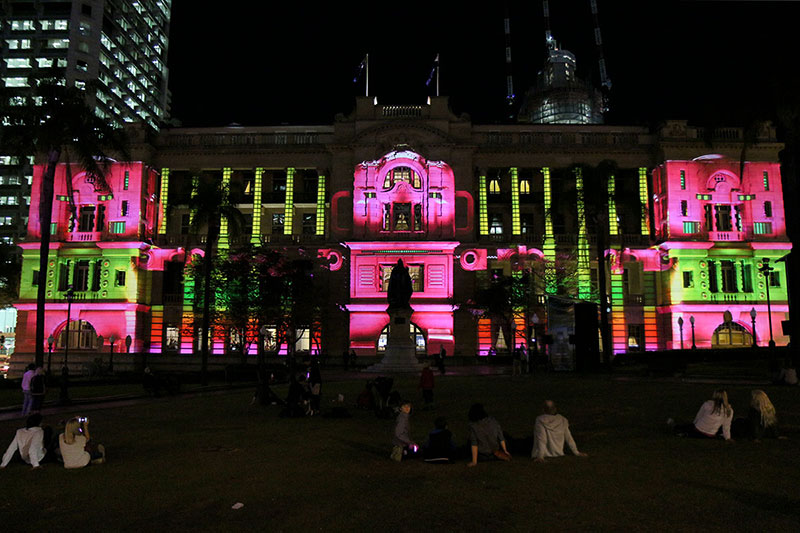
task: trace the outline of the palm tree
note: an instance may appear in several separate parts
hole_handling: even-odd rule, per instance
[[[110,192],[105,177],[110,159],[105,155],[109,149],[115,152],[124,160],[128,159],[126,136],[122,129],[114,127],[98,117],[86,103],[84,95],[93,90],[90,83],[85,92],[74,87],[66,87],[53,80],[32,80],[33,85],[27,95],[21,96],[5,88],[0,95],[0,117],[5,122],[0,131],[0,146],[25,157],[33,154],[46,155],[46,167],[42,177],[39,209],[40,241],[39,274],[44,277],[47,270],[51,233],[51,224],[56,168],[64,156],[68,156],[68,150],[72,150],[77,164],[94,183],[95,191]],[[37,366],[43,364],[45,332],[44,328],[46,283],[38,283],[35,342]],[[72,187],[70,182],[67,188],[71,195]]]
[[[205,228],[205,248],[200,270],[203,284],[202,295],[201,340],[201,380],[203,385],[208,385],[208,352],[209,332],[211,321],[211,303],[213,299],[212,280],[216,250],[221,228],[221,218],[224,217],[230,223],[232,232],[236,233],[238,228],[242,226],[242,215],[231,201],[230,188],[224,184],[217,176],[210,174],[202,174],[197,180],[197,185],[188,204],[193,213],[191,224],[193,233],[198,234],[201,228]]]

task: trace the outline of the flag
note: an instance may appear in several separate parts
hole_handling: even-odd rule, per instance
[[[426,86],[429,86],[433,80],[435,73],[439,66],[439,55],[438,52],[435,58],[434,63],[434,64],[432,68],[428,79],[426,82]]]
[[[368,55],[365,55],[365,57],[356,69],[356,71],[355,75],[353,79],[353,83],[357,83],[363,71],[367,64],[368,59]]]

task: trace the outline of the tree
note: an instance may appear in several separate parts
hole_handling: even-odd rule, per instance
[[[212,303],[215,299],[212,276],[213,276],[217,243],[220,237],[221,217],[223,217],[230,223],[232,232],[237,233],[242,224],[242,215],[232,202],[230,188],[224,184],[218,177],[210,174],[201,174],[197,180],[197,185],[189,202],[189,206],[193,214],[191,223],[192,233],[198,234],[201,228],[205,228],[205,239],[204,256],[200,262],[201,267],[200,271],[203,286],[201,300],[202,311],[201,320],[201,381],[204,386],[208,384],[207,368],[208,370],[209,331],[212,321]]]
[[[14,251],[14,247],[9,245],[0,244],[0,309],[11,305],[17,298],[18,294],[21,269],[21,264],[18,256]]]
[[[56,168],[66,158],[69,179],[71,161],[70,150],[77,166],[85,172],[88,179],[93,181],[96,192],[111,192],[105,178],[110,159],[106,154],[110,149],[124,160],[129,159],[128,155],[126,137],[122,129],[114,127],[97,116],[84,100],[85,92],[74,87],[66,87],[53,80],[32,80],[32,87],[23,94],[14,93],[12,89],[4,88],[0,94],[0,116],[4,124],[0,131],[0,146],[21,156],[46,155],[46,166],[41,179],[41,194],[38,214],[41,231],[39,267],[40,276],[46,276],[51,235],[51,224]],[[36,365],[42,365],[44,360],[46,283],[38,283],[35,342],[36,350]],[[72,187],[69,182],[66,187],[71,197]],[[93,84],[87,84],[87,91],[93,91]]]

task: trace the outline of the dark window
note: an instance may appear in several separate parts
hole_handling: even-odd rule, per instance
[[[683,287],[686,288],[693,288],[694,286],[693,275],[693,271],[684,271],[683,274]]]
[[[742,231],[742,205],[734,205],[734,217],[735,227],[737,231]]]
[[[715,211],[716,227],[717,231],[732,231],[731,216],[731,205],[715,205]]]
[[[92,13],[92,5],[82,4],[81,7],[81,11],[82,15],[84,15],[88,17],[91,17]]]
[[[772,287],[780,287],[780,272],[775,271],[771,271],[770,273],[769,271],[769,286]]]
[[[722,290],[727,293],[738,292],[736,277],[735,265],[733,261],[722,260],[721,265]]]
[[[524,234],[534,234],[534,215],[530,213],[521,213],[521,232]]]
[[[91,291],[99,291],[100,289],[101,264],[101,260],[95,260],[93,264],[92,275],[92,286]]]
[[[503,224],[502,215],[498,213],[491,213],[490,216],[490,222],[489,233],[493,235],[503,235]]]
[[[304,213],[302,216],[302,234],[309,235],[315,234],[316,230],[316,217],[314,213]]]
[[[628,324],[628,340],[627,345],[629,351],[640,351],[644,350],[644,326],[640,324]]]
[[[180,231],[181,235],[187,235],[190,233],[191,225],[191,214],[181,214],[181,226]]]
[[[752,276],[752,266],[743,262],[742,265],[742,288],[743,292],[753,293]]]
[[[165,263],[164,278],[164,284],[163,289],[165,294],[179,294],[182,292],[183,278],[184,263],[175,261],[169,261]]]
[[[65,291],[68,289],[70,277],[70,266],[68,262],[60,262],[59,265],[59,272],[58,291]]]
[[[101,204],[98,208],[97,221],[96,231],[103,231],[105,228],[105,218],[106,206]]]
[[[704,204],[704,215],[705,231],[713,231],[713,227],[712,206],[709,204]]]
[[[126,216],[128,215],[128,210],[129,202],[126,200],[121,202],[121,216],[125,217]]]
[[[681,203],[681,215],[684,216],[688,216],[688,203],[686,200],[682,200]]]
[[[122,270],[117,270],[115,276],[115,285],[116,287],[120,287],[125,286],[126,278],[126,271]]]
[[[95,216],[95,206],[82,206],[80,209],[78,231],[81,232],[90,232],[94,230]]]
[[[771,201],[765,201],[764,204],[764,215],[767,217],[773,217]]]
[[[393,205],[394,231],[411,231],[411,203],[398,203]]]
[[[422,215],[422,210],[420,204],[414,204],[414,214],[413,227],[415,231],[421,231]]]
[[[32,286],[38,286],[39,280],[39,271],[37,270],[33,270],[32,273]]]
[[[81,260],[77,262],[75,269],[73,287],[75,291],[87,291],[88,287],[89,273],[89,260]]]
[[[708,261],[709,284],[709,288],[710,292],[714,292],[714,293],[718,292],[717,273],[716,263],[713,261]]]
[[[285,218],[283,213],[276,213],[272,215],[272,234],[283,234],[284,230],[284,222]]]

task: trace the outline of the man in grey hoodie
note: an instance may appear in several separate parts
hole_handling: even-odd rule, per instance
[[[584,456],[588,455],[579,451],[569,429],[568,420],[557,412],[557,407],[551,399],[544,402],[544,413],[536,418],[534,432],[534,441],[531,456],[536,462],[542,462],[548,457],[558,457],[564,455],[564,448],[565,442],[574,456]]]

